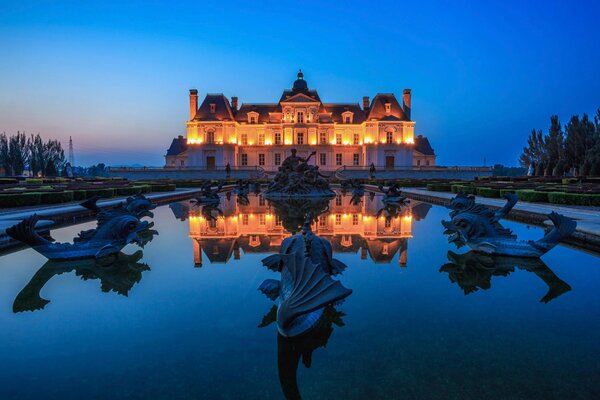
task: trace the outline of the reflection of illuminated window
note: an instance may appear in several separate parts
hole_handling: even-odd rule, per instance
[[[382,249],[382,254],[384,255],[388,255],[389,253],[389,245],[386,243],[384,243]]]
[[[326,153],[320,153],[319,156],[320,164],[321,166],[325,166],[327,162],[326,159]]]
[[[276,217],[275,224],[277,226],[282,226],[282,222],[281,218],[277,215]]]
[[[327,222],[326,218],[322,217],[320,217],[319,220],[319,227],[324,228],[327,226]]]
[[[259,154],[259,164],[260,166],[264,166],[265,164],[265,154],[261,154],[263,153]]]
[[[336,206],[341,206],[342,204],[342,199],[341,195],[337,195],[336,198]]]
[[[336,214],[335,217],[335,223],[336,225],[340,225],[341,223],[341,214]]]
[[[342,155],[341,153],[337,153],[335,156],[336,160],[336,165],[341,166],[342,164]]]
[[[255,235],[251,235],[249,239],[249,245],[253,247],[256,247],[260,245],[260,240],[259,236]]]
[[[352,217],[352,221],[353,225],[358,225],[359,221],[359,217],[358,214],[353,214]]]
[[[384,223],[385,228],[390,228],[391,226],[391,218],[386,218],[385,221],[385,225]]]
[[[274,156],[274,162],[276,166],[277,164],[277,166],[281,164],[281,154],[279,153],[275,153]]]
[[[208,222],[209,228],[214,228],[212,229],[216,228],[217,224],[216,220],[211,219],[210,218]]]
[[[353,154],[353,164],[354,166],[358,166],[359,164],[359,154]]]
[[[260,214],[259,217],[259,225],[265,225],[265,216],[264,214]]]
[[[249,221],[249,217],[248,214],[244,214],[242,217],[242,224],[244,225],[248,225]]]
[[[248,164],[248,155],[246,154],[242,154],[240,155],[241,159],[241,165],[243,166],[247,166]]]
[[[261,196],[260,194],[259,199],[259,206],[264,206],[265,204],[265,200],[262,194]]]

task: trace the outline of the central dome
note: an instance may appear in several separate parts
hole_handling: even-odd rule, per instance
[[[293,88],[295,90],[304,90],[308,89],[307,82],[303,79],[304,75],[300,69],[297,75],[297,80],[294,81]]]

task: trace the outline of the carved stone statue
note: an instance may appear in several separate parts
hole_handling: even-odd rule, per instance
[[[315,197],[332,197],[336,194],[329,188],[329,184],[325,176],[318,171],[318,166],[307,164],[311,157],[317,153],[314,151],[305,159],[297,155],[296,149],[291,149],[291,155],[284,160],[278,172],[275,176],[273,181],[265,192],[266,198],[279,198],[302,197],[306,198]]]
[[[127,198],[125,202],[114,208],[101,209],[97,204],[97,202],[100,198],[95,196],[79,204],[83,207],[95,212],[98,221],[104,221],[120,215],[128,214],[140,219],[147,217],[153,218],[154,214],[151,210],[155,209],[156,205],[142,194],[138,194]]]
[[[344,287],[340,282],[331,278],[331,274],[338,273],[345,268],[344,264],[332,258],[331,246],[328,241],[318,237],[311,232],[309,219],[303,229],[302,233],[286,238],[282,244],[280,253],[268,257],[263,260],[263,264],[273,270],[281,272],[281,280],[267,279],[260,285],[259,290],[277,304],[276,320],[279,333],[285,337],[296,337],[309,331],[315,327],[323,316],[326,307],[336,303],[350,295],[352,291]]]
[[[401,195],[400,186],[397,182],[387,189],[386,189],[381,185],[378,187],[381,192],[385,194],[382,200],[384,204],[397,205],[402,205],[409,202],[405,197]]]
[[[190,200],[190,202],[196,205],[213,204],[219,204],[220,200],[219,192],[221,191],[223,185],[221,182],[215,190],[212,189],[211,182],[208,183],[201,187],[201,192],[199,196],[194,199]]]
[[[38,216],[34,215],[7,229],[7,234],[14,239],[30,245],[33,249],[51,260],[69,260],[83,258],[100,258],[119,253],[128,243],[141,242],[138,234],[149,228],[149,222],[143,221],[128,213],[108,219],[98,220],[98,228],[80,232],[79,236],[75,238],[73,243],[60,243],[52,242],[40,236],[34,229]]]
[[[555,226],[544,237],[536,241],[530,240],[526,241],[518,240],[511,230],[503,227],[499,224],[495,213],[484,207],[475,206],[466,211],[455,214],[450,221],[441,221],[446,229],[445,233],[449,235],[449,242],[454,242],[458,245],[465,244],[474,250],[485,253],[523,257],[539,257],[553,248],[562,240],[576,230],[576,221],[553,212],[548,216]]]

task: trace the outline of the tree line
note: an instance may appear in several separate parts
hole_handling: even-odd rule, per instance
[[[64,151],[61,144],[58,140],[49,140],[44,142],[39,133],[36,135],[31,134],[28,138],[25,133],[17,132],[17,134],[9,136],[4,133],[0,134],[0,165],[4,170],[6,175],[22,175],[25,170],[29,170],[33,176],[56,176],[65,167],[65,158]]]
[[[519,159],[520,164],[527,168],[532,167],[534,176],[562,176],[566,174],[575,175],[600,175],[600,108],[598,108],[592,122],[588,115],[584,113],[582,117],[572,116],[568,123],[563,128],[557,115],[551,116],[549,129],[547,134],[543,134],[542,130],[532,130],[527,142]]]

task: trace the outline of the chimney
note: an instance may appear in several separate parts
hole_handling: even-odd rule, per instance
[[[403,110],[408,120],[411,120],[411,89],[404,89],[403,92]]]
[[[190,105],[190,121],[194,119],[198,109],[198,91],[195,89],[190,89],[189,91]]]
[[[232,96],[231,99],[231,106],[234,112],[237,111],[238,107],[238,97],[236,96]]]
[[[363,110],[368,110],[370,106],[370,101],[369,96],[363,96]]]

